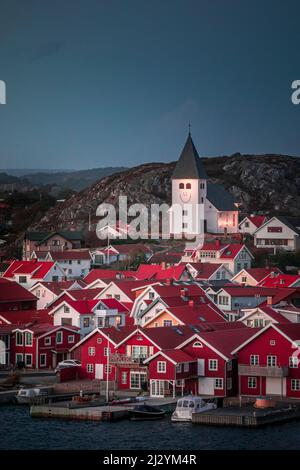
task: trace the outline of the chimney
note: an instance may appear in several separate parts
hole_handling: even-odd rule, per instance
[[[163,261],[162,260],[161,265],[162,270],[165,270],[166,268],[166,263],[167,262]]]
[[[220,240],[218,239],[216,239],[216,248],[219,249],[220,247]]]
[[[272,296],[268,296],[267,299],[267,304],[268,306],[272,306],[273,304],[273,300]]]
[[[193,309],[194,305],[194,300],[192,299],[191,298],[188,302],[189,307],[192,307]]]

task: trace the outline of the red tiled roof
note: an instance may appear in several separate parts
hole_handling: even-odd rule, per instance
[[[274,267],[270,268],[250,268],[242,270],[246,272],[258,282],[259,282],[263,279],[269,275],[273,272],[279,273],[281,272],[278,267]]]
[[[251,221],[257,228],[264,224],[267,218],[266,216],[262,215],[260,216],[250,216],[248,217],[249,221]]]
[[[31,274],[31,279],[43,279],[54,265],[54,261],[13,261],[3,275],[3,277],[12,279],[15,273],[20,275],[25,274]]]
[[[296,323],[286,323],[284,324],[277,324],[276,327],[286,335],[293,341],[299,341],[300,343],[300,324]]]
[[[275,275],[271,273],[269,273],[268,277],[264,278],[259,284],[260,286],[269,287],[280,287],[280,288],[293,286],[292,285],[300,280],[300,276],[298,275],[285,274],[279,273]]]
[[[102,288],[86,288],[84,289],[73,289],[67,290],[66,289],[65,294],[72,298],[76,300],[92,300],[104,289]]]
[[[198,359],[192,357],[191,355],[179,349],[171,349],[167,350],[162,350],[161,352],[163,353],[169,358],[177,364],[189,362],[194,362]]]
[[[157,280],[170,279],[179,280],[186,268],[185,264],[181,264],[176,266],[171,266],[167,268],[164,268],[160,265],[149,265],[141,264],[138,269],[136,273],[137,279],[153,279]]]
[[[109,269],[93,269],[84,277],[84,281],[86,284],[90,284],[96,280],[112,280],[120,278],[129,278],[134,279],[135,277],[135,272],[133,271],[121,271]]]
[[[79,313],[83,315],[86,314],[90,314],[92,313],[92,309],[99,303],[99,300],[76,300],[66,299],[65,302]]]
[[[11,281],[0,277],[0,302],[19,301],[36,301],[37,297],[15,281]]]
[[[289,320],[280,313],[275,310],[271,307],[267,305],[261,305],[263,306],[259,306],[259,309],[266,313],[269,316],[274,320],[279,323],[291,323],[290,320]]]
[[[53,260],[90,260],[91,256],[89,250],[66,250],[64,251],[50,251],[51,256]],[[40,252],[36,252],[38,256],[38,254]]]
[[[108,299],[101,299],[101,303],[102,303],[109,309],[117,309],[119,313],[126,312],[128,312],[130,309],[122,303],[116,299],[112,298]]]
[[[189,305],[183,306],[179,306],[168,308],[169,311],[179,320],[185,324],[194,324],[207,322],[209,323],[224,322],[226,321],[224,317],[221,313],[222,312],[218,313],[218,309],[211,306],[207,304],[200,304],[202,305],[190,306]]]
[[[237,329],[222,330],[218,330],[199,334],[200,338],[202,338],[208,343],[228,358],[232,357],[231,352],[248,339],[256,333],[259,330],[254,328],[235,328]]]
[[[229,285],[231,286],[226,286],[222,287],[223,290],[231,296],[236,297],[252,297],[256,295],[258,295],[262,297],[275,296],[277,293],[277,289],[268,288],[264,287],[256,286],[242,286],[244,287]]]
[[[0,324],[6,323],[13,324],[24,324],[36,321],[40,323],[51,323],[53,320],[49,313],[49,309],[41,309],[37,310],[24,310],[14,311],[0,312]]]
[[[196,280],[208,280],[222,265],[222,263],[203,263],[199,262],[197,263],[189,263],[193,268],[197,270]]]

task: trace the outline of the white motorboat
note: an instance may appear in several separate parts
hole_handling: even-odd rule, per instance
[[[171,420],[175,422],[185,422],[192,421],[192,414],[195,413],[205,412],[217,408],[217,404],[213,402],[205,401],[202,397],[194,396],[186,396],[178,400],[176,408],[171,417]]]
[[[47,395],[47,392],[42,390],[39,388],[31,388],[25,389],[27,388],[23,388],[19,390],[17,396],[16,394],[16,399],[19,404],[30,404],[34,403],[35,399],[38,397]]]

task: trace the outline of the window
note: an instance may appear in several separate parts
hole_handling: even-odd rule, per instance
[[[218,360],[213,359],[209,359],[209,370],[212,371],[217,371],[218,369]]]
[[[232,371],[232,362],[230,359],[227,363],[227,371]]]
[[[160,373],[165,373],[166,371],[166,362],[164,361],[158,361],[157,366],[157,372]]]
[[[180,183],[179,185],[179,189],[184,189],[184,183]]]
[[[25,364],[27,367],[31,367],[32,365],[32,354],[25,354]]]
[[[229,305],[229,298],[226,296],[220,295],[219,298],[219,304],[222,305]]]
[[[44,340],[44,344],[45,346],[50,345],[51,345],[51,336],[47,337],[45,337]]]
[[[46,365],[46,357],[47,357],[45,353],[41,353],[43,354],[40,354],[40,367],[45,367]]]
[[[149,299],[152,300],[153,300],[155,295],[154,292],[149,292]]]
[[[147,346],[137,346],[133,345],[132,348],[132,357],[135,359],[146,358],[147,356]]]
[[[89,347],[88,350],[88,355],[91,356],[95,356],[95,347]]]
[[[164,328],[165,327],[170,326],[172,326],[173,323],[172,320],[164,320],[163,323]]]
[[[291,356],[289,359],[289,367],[292,368],[298,368],[298,357],[295,356]]]
[[[193,348],[202,348],[203,346],[201,342],[199,341],[195,341],[193,344]]]
[[[63,341],[63,333],[60,331],[59,330],[56,334],[56,342],[57,344],[61,344]]]
[[[186,189],[191,189],[191,183],[187,183],[186,185]]]
[[[119,294],[115,294],[114,298],[117,300],[120,300],[120,295]]]
[[[253,366],[258,366],[259,364],[259,355],[250,355],[250,365]]]
[[[275,346],[276,345],[276,341],[274,340],[270,340],[270,344],[271,346]]]
[[[276,367],[277,363],[277,356],[269,355],[271,356],[267,356],[267,363],[268,367]]]
[[[184,372],[188,372],[189,370],[189,363],[184,363]]]
[[[25,332],[25,345],[28,346],[32,346],[32,333],[30,332]]]
[[[104,349],[104,355],[105,357],[110,356],[111,350],[110,352],[110,348],[106,347]]]
[[[70,309],[69,306],[65,305],[64,308],[64,313],[70,313]]]
[[[97,344],[101,344],[102,342],[102,338],[97,338]]]
[[[130,375],[130,389],[141,389],[142,385],[146,382],[147,378],[147,377],[146,373],[142,372],[131,372]]]
[[[242,283],[246,283],[247,281],[247,277],[246,276],[242,276]]]
[[[181,364],[177,364],[176,367],[176,371],[177,373],[181,373],[182,371],[182,365]]]
[[[112,366],[110,365],[105,365],[104,370],[106,375],[107,374],[111,374],[112,370]]]
[[[66,318],[62,317],[61,320],[61,324],[64,325],[72,325],[72,318]]]
[[[230,377],[228,378],[227,379],[227,390],[231,390],[232,388],[232,378]]]
[[[27,282],[27,277],[25,276],[19,276],[19,283],[22,283],[20,284],[25,283]]]
[[[83,317],[83,328],[88,328],[90,325],[90,321],[89,317],[85,317],[84,319]]]
[[[16,346],[22,346],[23,344],[23,335],[22,333],[18,331],[16,334]]]
[[[245,228],[249,228],[249,222],[245,222]]]
[[[300,391],[300,379],[292,379],[291,382],[291,390],[294,391]]]
[[[19,362],[23,362],[23,354],[19,353],[17,353],[15,357],[15,361],[17,365]]]
[[[126,385],[127,383],[127,372],[122,372],[121,377],[121,383],[122,385]]]
[[[73,335],[68,335],[68,343],[74,343],[75,341],[75,336]]]
[[[223,378],[215,378],[214,387],[216,389],[223,389]]]
[[[257,387],[257,378],[255,377],[248,377],[248,388],[251,389],[256,389]]]
[[[93,373],[94,371],[94,364],[87,364],[86,368],[88,373]]]

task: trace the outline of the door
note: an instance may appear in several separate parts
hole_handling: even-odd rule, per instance
[[[150,388],[150,392],[152,397],[164,397],[164,381],[162,380],[151,380]]]
[[[199,395],[214,395],[214,378],[211,378],[206,377],[202,378],[199,378]]]
[[[103,378],[103,364],[95,364],[95,379],[102,380]]]
[[[266,380],[266,395],[273,395],[286,396],[286,378],[279,378],[267,377]]]

